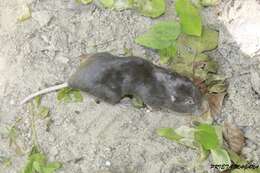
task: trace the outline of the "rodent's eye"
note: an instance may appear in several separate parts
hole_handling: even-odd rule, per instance
[[[192,98],[189,98],[185,100],[185,104],[190,105],[194,104],[194,102]]]

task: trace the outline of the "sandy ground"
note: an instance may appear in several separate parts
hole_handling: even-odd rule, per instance
[[[174,18],[171,14],[173,10],[169,8],[165,16],[155,20],[144,17],[133,11],[118,12],[100,9],[93,5],[84,6],[77,4],[72,0],[46,0],[42,1],[36,0],[0,0],[0,116],[0,157],[11,158],[13,164],[9,167],[3,168],[0,162],[0,173],[15,173],[20,171],[25,163],[27,154],[32,145],[29,118],[29,114],[25,106],[18,106],[19,101],[29,94],[33,92],[51,85],[64,82],[75,69],[79,63],[78,56],[85,53],[108,51],[116,55],[123,55],[125,48],[132,49],[133,54],[153,60],[157,60],[156,54],[135,44],[133,40],[136,36],[144,32],[150,25],[158,20]],[[51,161],[56,160],[63,163],[63,167],[57,173],[90,173],[103,170],[109,170],[113,173],[158,173],[193,172],[187,168],[197,156],[195,151],[161,138],[155,134],[155,129],[161,127],[177,127],[190,123],[190,117],[164,112],[148,112],[133,108],[128,100],[115,106],[104,103],[97,104],[92,96],[84,93],[84,102],[64,104],[60,103],[56,100],[56,93],[51,93],[43,97],[43,105],[50,107],[50,117],[44,120],[37,120],[37,130],[40,145]],[[233,2],[227,7],[227,1],[214,8],[204,8],[203,13],[204,20],[207,25],[220,31],[219,48],[209,54],[219,62],[221,73],[227,76],[229,85],[228,96],[225,101],[222,115],[219,121],[229,118],[233,118],[237,125],[242,128],[247,138],[247,145],[242,152],[255,162],[260,163],[260,96],[252,86],[251,81],[256,81],[255,76],[260,70],[259,58],[255,56],[250,58],[240,51],[239,45],[230,33],[232,31],[225,26],[226,19],[224,15],[219,18],[216,14],[225,11],[228,15]],[[17,155],[13,147],[9,147],[6,135],[6,128],[12,125],[17,117],[21,117],[22,121],[18,125],[19,134],[17,142],[22,149],[23,155]],[[21,9],[26,3],[30,4],[32,12],[32,18],[22,23],[17,22],[17,18],[21,13]],[[209,164],[205,163],[205,168],[211,172]],[[48,129],[47,123],[50,118],[52,123]]]

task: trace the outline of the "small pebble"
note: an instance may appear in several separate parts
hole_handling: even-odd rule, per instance
[[[10,103],[12,105],[14,105],[15,104],[14,100],[11,100]]]
[[[148,113],[152,111],[149,109],[146,110],[147,114]]]
[[[111,162],[110,161],[106,161],[105,164],[107,166],[111,166]]]

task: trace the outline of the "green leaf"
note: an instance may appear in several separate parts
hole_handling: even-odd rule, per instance
[[[162,49],[159,50],[160,57],[160,61],[162,64],[166,64],[171,62],[172,59],[176,56],[177,52],[177,50],[176,45],[166,48]]]
[[[91,0],[76,0],[78,3],[87,4],[91,3],[93,1]]]
[[[47,160],[45,155],[39,152],[37,148],[34,147],[32,150],[31,154],[29,155],[27,163],[22,173],[53,173],[62,166],[61,165],[59,162],[57,162],[47,163]]]
[[[135,4],[135,5],[138,10],[142,15],[154,18],[159,16],[163,14],[164,13],[166,8],[165,5],[165,0],[134,0]]]
[[[183,137],[184,138],[181,138],[178,142],[186,146],[194,149],[198,149],[198,144],[196,142],[194,138],[195,130],[196,129],[185,126],[181,126],[174,131],[179,135]]]
[[[39,106],[39,111],[38,115],[42,118],[45,118],[49,116],[49,108],[45,107],[46,106],[41,106],[40,108]]]
[[[204,149],[200,144],[199,147],[199,152],[200,150],[199,154],[200,152],[199,157],[199,162],[201,162],[207,159],[209,155],[209,150]]]
[[[83,100],[83,98],[80,92],[80,90],[76,89],[68,88],[65,88],[61,89],[59,92],[58,90],[57,99],[58,101],[62,101],[67,103],[68,102],[82,102]]]
[[[223,126],[216,125],[215,127],[214,125],[215,131],[216,132],[218,139],[220,147],[221,146],[223,145],[223,137],[222,130],[223,132],[222,127]]]
[[[187,49],[195,55],[205,51],[209,51],[214,49],[217,47],[218,43],[218,32],[214,30],[208,29],[210,28],[203,27],[203,29],[201,37],[197,37],[191,36],[185,34],[181,34],[178,39],[177,42],[177,47],[179,51],[179,48],[183,50],[184,48],[182,47],[186,47],[186,49]]]
[[[43,164],[46,160],[45,156],[43,154],[39,153],[35,153],[35,154],[30,155],[27,162],[26,166],[23,172],[24,173],[35,173],[36,169],[35,171],[34,164],[35,166],[34,162],[38,162],[39,164]]]
[[[177,0],[175,5],[176,11],[179,17],[180,17],[180,21],[182,29],[183,32],[189,35],[200,36],[201,36],[202,28],[202,22],[200,14],[200,11],[189,1],[191,0]]]
[[[22,11],[22,15],[18,17],[18,21],[22,22],[31,18],[31,10],[28,5],[23,5],[22,8],[23,8]]]
[[[164,137],[170,140],[177,141],[179,141],[182,137],[183,139],[183,137],[177,134],[174,130],[175,129],[169,128],[160,128],[158,129],[157,130],[157,134],[162,137]]]
[[[58,162],[55,162],[47,164],[44,168],[43,166],[43,173],[53,173],[58,169],[62,167],[62,164]]]
[[[42,170],[43,165],[41,165],[42,163],[37,162],[39,161],[34,161],[33,164],[33,169],[34,169],[38,172],[43,172],[43,168]]]
[[[113,7],[114,8],[117,10],[121,10],[125,9],[132,8],[134,4],[134,1],[133,3],[134,0],[115,0]]]
[[[114,4],[114,0],[101,0],[102,5],[106,8],[112,8]]]
[[[162,49],[167,48],[171,46],[175,45],[175,41],[180,33],[180,26],[179,24],[175,22],[164,21],[156,24],[152,27],[151,27],[150,31],[149,31],[143,35],[140,36],[135,39],[135,42],[139,44],[150,48],[157,49]]]
[[[139,109],[144,107],[145,106],[144,103],[140,97],[134,97],[132,100],[132,104],[135,108],[139,108]]]
[[[210,6],[217,5],[218,4],[220,0],[201,0],[201,5],[206,6]]]
[[[233,151],[229,149],[226,149],[228,153],[230,158],[235,164],[240,165],[246,165],[247,163],[246,159],[245,159],[241,156],[240,156],[236,153]]]
[[[213,126],[209,124],[200,124],[200,125],[196,127],[195,136],[195,140],[202,145],[205,149],[209,150],[210,149],[214,149],[218,147],[219,147],[219,142],[218,137],[215,130],[214,126]]]
[[[231,162],[231,161],[228,154],[226,150],[222,148],[217,148],[209,150],[211,151],[211,154],[214,166],[215,165],[220,165],[224,167],[222,168],[220,168],[220,170],[224,170],[228,168],[229,166],[230,168]]]

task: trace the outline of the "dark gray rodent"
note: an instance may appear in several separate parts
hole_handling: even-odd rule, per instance
[[[155,109],[162,108],[166,108],[177,112],[188,113],[194,113],[200,110],[202,99],[201,94],[197,87],[187,78],[176,73],[155,65],[144,59],[132,56],[128,57],[122,57],[114,56],[109,53],[98,53],[86,56],[85,60],[79,67],[73,75],[69,78],[68,83],[63,84],[58,86],[54,86],[52,90],[44,89],[48,92],[62,88],[67,86],[87,92],[109,103],[114,104],[118,103],[125,96],[130,95],[141,98],[145,104]],[[38,94],[34,93],[22,102],[24,103]],[[37,92],[42,94],[47,92]]]

